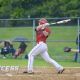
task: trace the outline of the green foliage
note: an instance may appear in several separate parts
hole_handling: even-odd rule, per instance
[[[80,1],[78,0],[0,0],[0,18],[27,18],[28,16],[36,18],[37,17],[75,17],[80,16]]]

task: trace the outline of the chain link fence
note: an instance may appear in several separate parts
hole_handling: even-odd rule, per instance
[[[71,19],[72,20],[66,23],[58,24],[51,25],[50,27],[52,31],[51,35],[50,36],[47,41],[48,47],[49,48],[48,51],[51,57],[56,60],[59,61],[73,61],[75,56],[75,54],[69,53],[71,54],[64,53],[63,49],[64,49],[65,46],[69,46],[69,47],[77,49],[76,48],[80,45],[76,45],[76,39],[78,35],[79,37],[80,23],[80,17],[75,17],[77,18],[47,18],[48,22],[51,23],[67,19]],[[20,40],[18,40],[14,41],[15,38],[20,38],[22,37],[27,38],[26,44],[28,44],[28,46],[25,52],[25,53],[18,57],[19,58],[21,59],[24,58],[25,54],[27,54],[32,48],[36,43],[35,34],[35,28],[38,24],[38,22],[39,18],[26,18],[28,19],[24,18],[26,19],[0,19],[0,42],[7,40],[10,40],[15,48],[16,49],[17,49],[20,43]],[[8,55],[8,58],[12,58],[12,56]],[[39,56],[38,59],[42,60]],[[79,62],[79,57],[78,60]]]

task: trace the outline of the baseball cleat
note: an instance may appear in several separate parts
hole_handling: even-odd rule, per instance
[[[65,69],[61,69],[63,70],[59,70],[58,73],[58,74],[62,74],[63,73]]]
[[[34,72],[23,71],[25,72],[22,73],[29,74],[34,74]]]

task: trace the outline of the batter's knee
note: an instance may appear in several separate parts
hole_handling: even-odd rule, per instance
[[[35,57],[31,54],[28,54],[28,58],[30,58]]]

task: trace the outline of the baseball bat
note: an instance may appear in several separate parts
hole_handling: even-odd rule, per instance
[[[52,23],[50,23],[50,25],[57,24],[66,23],[72,20],[70,19],[65,19],[67,20],[63,20]]]
[[[58,24],[66,23],[72,20],[70,19],[65,19],[67,20],[63,20],[52,23],[46,23],[44,25],[43,23],[44,27],[51,25]]]

